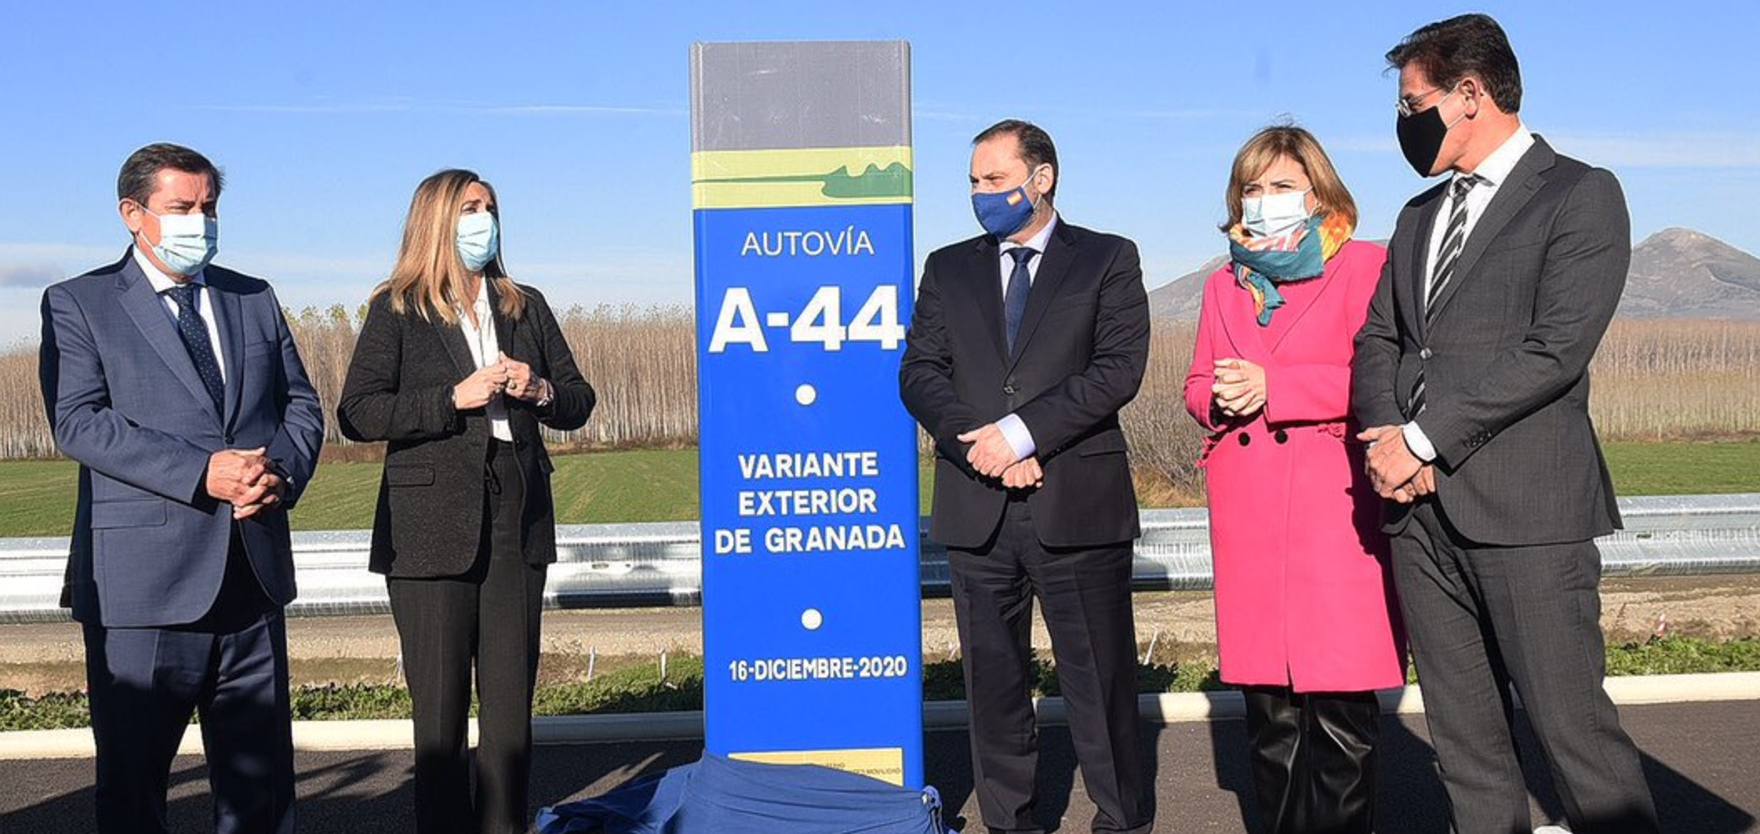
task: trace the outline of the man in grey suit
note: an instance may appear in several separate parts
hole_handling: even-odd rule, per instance
[[[1615,176],[1559,154],[1521,123],[1519,66],[1502,29],[1487,15],[1466,15],[1419,28],[1386,55],[1400,77],[1398,134],[1405,156],[1421,176],[1452,175],[1403,207],[1389,246],[1389,261],[1356,346],[1352,405],[1369,444],[1370,478],[1388,504],[1396,582],[1427,706],[1428,722],[1458,834],[1508,834],[1531,831],[1529,801],[1511,737],[1513,682],[1548,761],[1573,832],[1656,832],[1657,819],[1636,751],[1602,685],[1605,661],[1599,621],[1599,554],[1591,539],[1620,526],[1614,491],[1589,418],[1588,365],[1618,304],[1630,259],[1629,217]]]
[[[159,143],[139,149],[124,163],[118,182],[119,211],[134,243],[118,262],[50,287],[44,294],[40,379],[57,447],[81,465],[66,600],[84,629],[92,726],[97,749],[97,830],[165,832],[169,767],[193,711],[200,714],[218,832],[285,832],[293,830],[293,778],[284,607],[295,595],[287,512],[312,477],[324,433],[321,410],[273,292],[267,283],[208,263],[216,250],[221,173],[207,158],[189,148]]]

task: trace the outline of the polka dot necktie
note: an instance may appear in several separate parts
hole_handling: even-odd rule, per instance
[[[207,327],[198,312],[201,286],[191,283],[185,283],[171,288],[166,292],[176,303],[178,309],[177,324],[180,337],[214,405],[216,414],[224,415],[223,403],[224,383],[221,370],[211,344]]]

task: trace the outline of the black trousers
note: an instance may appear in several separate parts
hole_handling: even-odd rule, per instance
[[[1147,832],[1152,821],[1143,809],[1145,772],[1141,758],[1136,683],[1136,640],[1130,595],[1131,543],[1080,550],[1048,549],[1039,542],[1026,501],[1010,501],[991,544],[979,550],[949,549],[953,595],[969,707],[974,784],[984,823],[992,832],[1039,832],[1031,817],[1036,797],[1037,734],[1031,699],[1032,681],[1030,627],[1034,597],[1039,599],[1051,639],[1060,689],[1067,704],[1069,727],[1088,796],[1096,806],[1094,832]]]
[[[1454,529],[1435,500],[1417,504],[1406,527],[1391,540],[1395,578],[1426,707],[1426,717],[1458,834],[1507,834],[1531,831],[1528,793],[1514,748],[1510,684],[1515,686],[1550,769],[1572,831],[1578,834],[1655,834],[1659,825],[1635,745],[1621,727],[1617,711],[1603,689],[1605,659],[1598,589],[1601,559],[1593,541],[1521,547],[1490,547],[1468,541]]]
[[[1263,834],[1370,834],[1374,826],[1375,777],[1380,716],[1379,704],[1373,692],[1297,693],[1288,687],[1254,686],[1243,689],[1253,774]]]
[[[214,829],[221,834],[283,834],[295,830],[294,779],[286,637],[283,613],[263,592],[235,534],[220,591],[211,610],[196,623],[158,628],[109,628],[93,623],[83,624],[92,726],[97,751],[95,796],[97,830],[105,834],[165,832],[170,767],[193,712],[199,715],[214,805]]]
[[[466,574],[456,577],[387,579],[392,611],[399,634],[414,720],[416,830],[422,834],[449,832],[525,832],[528,827],[528,801],[531,752],[531,706],[540,649],[540,619],[546,566],[526,564],[522,554],[520,521],[524,487],[510,444],[492,440],[484,480],[484,525],[478,559]],[[475,792],[471,789],[467,741],[473,665],[476,673],[479,737]]]

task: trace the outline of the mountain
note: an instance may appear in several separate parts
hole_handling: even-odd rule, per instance
[[[1635,318],[1709,318],[1760,321],[1760,259],[1715,238],[1693,230],[1669,228],[1649,236],[1634,247],[1627,284],[1616,315]],[[1198,315],[1204,279],[1227,260],[1220,255],[1191,272],[1149,292],[1152,315],[1193,321]]]
[[[1201,307],[1204,282],[1208,276],[1227,262],[1227,255],[1221,255],[1206,262],[1195,270],[1149,292],[1150,311],[1153,317],[1166,317],[1187,320],[1196,320]]]
[[[1617,315],[1650,318],[1704,318],[1760,320],[1760,260],[1715,238],[1689,229],[1669,228],[1650,236],[1635,246],[1627,284]]]

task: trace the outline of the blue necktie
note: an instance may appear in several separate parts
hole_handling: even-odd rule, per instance
[[[197,310],[200,286],[191,282],[171,287],[167,292],[178,306],[177,326],[179,334],[202,381],[212,399],[217,415],[224,415],[223,402],[224,383],[220,368],[211,344],[207,327]]]
[[[1018,331],[1026,308],[1031,285],[1031,274],[1028,267],[1032,257],[1038,254],[1037,250],[1025,247],[1015,247],[1007,252],[1015,261],[1006,288],[1004,300],[1007,344],[1009,354],[1013,354]]]

